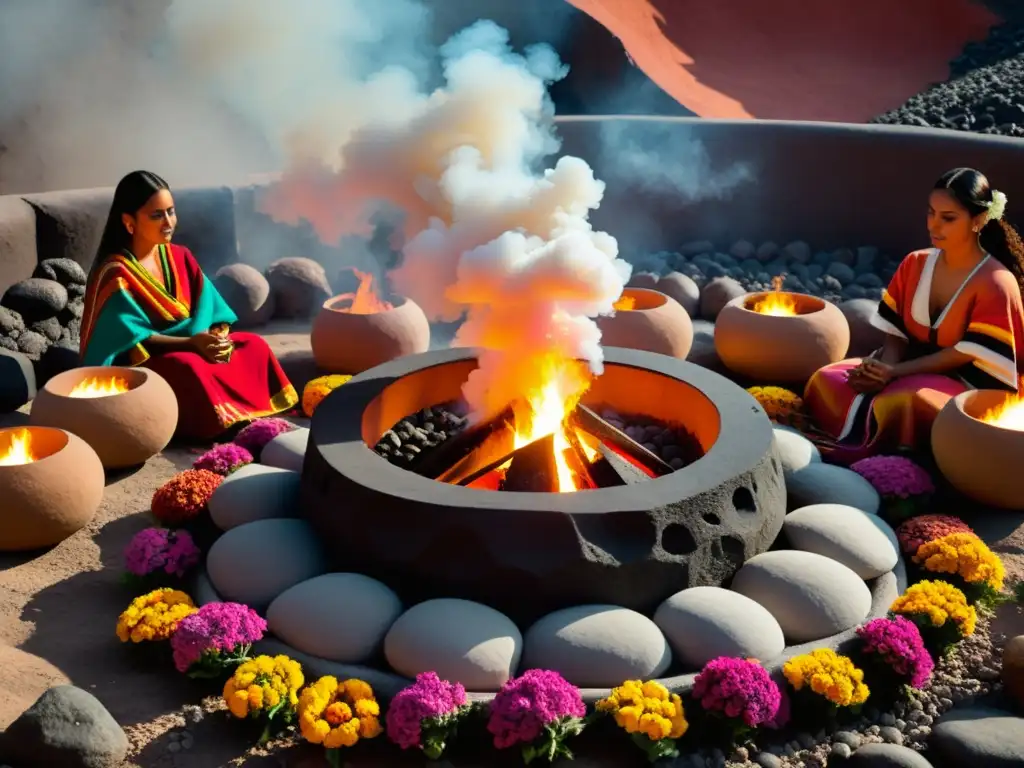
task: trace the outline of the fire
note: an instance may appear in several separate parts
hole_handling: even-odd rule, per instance
[[[350,299],[350,304],[343,311],[353,314],[372,314],[387,311],[394,308],[392,304],[378,297],[373,288],[373,275],[359,271],[353,268],[352,271],[359,280],[359,285],[354,293],[341,294],[338,299]]]
[[[12,434],[10,445],[6,451],[0,455],[0,466],[12,466],[28,464],[37,460],[31,449],[31,440],[29,431],[26,429],[21,429]]]
[[[632,296],[623,295],[613,304],[613,308],[617,311],[631,311],[635,309],[636,303],[636,298]]]
[[[1003,403],[985,412],[980,420],[984,422],[1003,429],[1018,431],[1024,431],[1024,396],[1017,394],[1007,394]]]
[[[579,481],[567,463],[565,453],[571,449],[568,436],[566,420],[590,384],[590,377],[585,366],[574,360],[562,360],[551,354],[543,360],[540,367],[544,374],[542,387],[525,395],[525,412],[516,411],[516,423],[513,448],[517,449],[553,434],[554,438],[554,458],[558,482],[558,492],[563,493],[579,490]]]
[[[90,399],[110,396],[128,392],[130,388],[126,379],[121,377],[113,376],[109,377],[87,377],[74,386],[68,394],[68,397],[75,398]]]
[[[789,294],[782,290],[783,276],[777,276],[772,279],[772,291],[753,305],[752,310],[757,313],[774,316],[794,316],[798,314],[795,299]]]

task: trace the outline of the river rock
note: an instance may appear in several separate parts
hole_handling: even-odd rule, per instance
[[[1004,711],[986,707],[964,707],[949,711],[933,728],[929,743],[930,753],[934,753],[934,762],[941,766],[975,766],[979,768],[1019,768],[1024,765],[1024,720]]]
[[[129,742],[123,730],[103,705],[93,694],[72,685],[60,685],[47,690],[0,735],[0,761],[12,763],[20,768],[115,768],[123,763],[128,752]]]
[[[802,643],[821,639],[854,627],[866,618],[871,608],[871,593],[864,581],[845,565],[818,554],[793,550],[778,550],[759,554],[747,561],[736,574],[732,583],[733,590],[752,599],[768,610],[779,623],[789,643]]]
[[[320,309],[325,301],[331,297],[332,292],[324,267],[311,259],[300,257],[288,257],[276,261],[269,266],[266,273],[277,316],[284,318],[308,318],[314,316]]]
[[[853,507],[837,504],[817,504],[796,509],[785,517],[783,531],[793,548],[822,555],[845,565],[861,578],[867,580],[892,570],[899,559],[899,546],[895,533],[889,525],[879,517]]]
[[[237,326],[242,327],[254,327],[264,324],[270,320],[275,310],[274,298],[267,278],[252,266],[244,263],[237,263],[221,267],[215,275],[214,284],[238,318]]]
[[[633,274],[627,284],[627,287],[658,290],[659,276],[652,272],[638,272]]]
[[[841,764],[850,768],[932,768],[932,764],[920,753],[908,747],[892,744],[871,743],[863,746],[856,750],[848,760]]]
[[[728,302],[747,293],[743,285],[733,278],[729,277],[718,277],[709,281],[703,288],[700,295],[700,314],[701,318],[712,322],[716,320],[719,313]]]
[[[671,650],[660,630],[649,618],[635,611],[612,605],[585,605],[563,609],[544,616],[531,626],[524,636],[523,667],[555,670],[577,687],[612,688],[627,679],[648,679],[660,677],[671,663]]]
[[[692,278],[679,272],[670,272],[658,280],[656,289],[674,299],[682,306],[692,318],[699,316],[700,296],[700,288]]]
[[[299,472],[261,464],[249,464],[228,475],[211,496],[208,505],[211,518],[218,528],[225,531],[243,524],[266,519],[297,517],[301,479]]]
[[[786,479],[789,509],[825,503],[842,504],[860,509],[871,514],[877,514],[880,506],[880,498],[878,493],[870,483],[859,474],[846,468],[820,462],[809,464],[801,470],[791,472]]]
[[[301,473],[309,437],[309,429],[300,427],[279,435],[264,446],[259,456],[260,464]]]
[[[719,656],[750,657],[768,661],[780,655],[785,647],[784,634],[778,622],[766,608],[740,593],[719,587],[705,586],[683,590],[665,600],[655,612],[654,621],[668,640],[677,658],[687,670],[699,670],[709,661]]]
[[[1011,638],[1006,642],[1003,652],[1001,674],[1005,692],[1015,701],[1018,708],[1024,711],[1024,635]]]
[[[440,678],[462,683],[468,691],[495,692],[516,673],[523,646],[521,633],[514,623],[502,613],[482,604],[460,599],[444,598],[425,601],[410,608],[395,621],[385,638],[384,651],[387,661],[396,672],[412,679],[421,672],[435,671]]]
[[[319,537],[306,522],[299,520],[276,519],[251,522],[228,530],[211,546],[207,558],[207,571],[212,585],[225,600],[243,603],[261,612],[279,595],[290,587],[324,573],[328,568]]]
[[[784,477],[787,481],[792,473],[803,469],[813,463],[821,463],[821,455],[817,446],[797,430],[790,427],[780,425],[773,428],[776,453],[777,457],[783,469]]]
[[[267,609],[268,629],[278,638],[293,647],[312,656],[342,663],[360,664],[369,662],[379,650],[386,634],[402,611],[401,601],[391,589],[375,579],[357,573],[328,573],[292,586],[279,595]]]

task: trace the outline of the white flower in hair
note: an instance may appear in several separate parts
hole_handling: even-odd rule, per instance
[[[996,190],[992,190],[992,199],[988,206],[988,220],[1001,220],[1004,214],[1007,202],[1007,197],[1003,192]]]

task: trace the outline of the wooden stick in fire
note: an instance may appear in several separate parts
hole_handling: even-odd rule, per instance
[[[661,458],[606,421],[591,409],[579,402],[570,415],[570,426],[592,435],[600,441],[617,449],[652,472],[658,477],[673,473],[673,468]]]

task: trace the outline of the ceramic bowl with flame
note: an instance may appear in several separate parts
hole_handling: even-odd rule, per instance
[[[1021,471],[1024,466],[1024,397],[995,390],[977,390],[962,393],[951,399],[938,414],[931,430],[931,444],[937,466],[950,484],[964,495],[983,504],[1010,510],[1024,510],[1024,490],[1021,483]]]
[[[646,288],[626,288],[615,304],[616,314],[599,317],[596,322],[601,331],[601,343],[605,346],[629,348],[662,354],[684,360],[689,353],[693,342],[693,325],[688,313],[677,301],[658,291]]]
[[[426,352],[430,344],[430,325],[421,308],[409,298],[392,296],[390,301],[382,299],[373,290],[372,275],[353,270],[360,281],[356,292],[337,295],[326,301],[314,320],[311,332],[311,347],[317,367],[328,374],[356,374],[398,357]]]
[[[804,383],[819,368],[844,359],[850,343],[850,331],[847,319],[835,305],[815,296],[783,291],[769,291],[745,295],[732,300],[723,308],[716,321],[714,337],[716,350],[723,363],[733,372],[761,383]]]
[[[95,450],[105,468],[114,469],[140,465],[167,446],[175,431],[178,417],[178,406],[175,394],[165,379],[147,368],[110,367],[76,367],[50,379],[40,391],[32,405],[30,419],[32,424],[60,428],[79,436]]]
[[[94,450],[82,439],[64,430],[47,427],[30,426],[0,429],[0,496],[4,510],[0,517],[0,551],[28,551],[54,545],[76,532],[92,520],[102,499],[105,481],[103,467]]]

